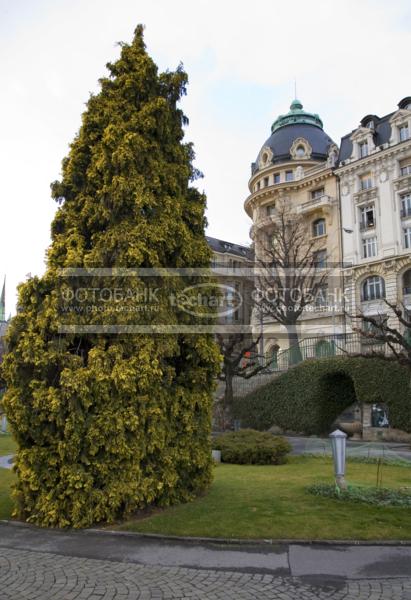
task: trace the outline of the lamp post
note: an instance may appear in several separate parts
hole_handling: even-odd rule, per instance
[[[345,480],[345,463],[346,445],[346,441],[347,435],[343,432],[341,430],[337,429],[329,435],[331,442],[334,462],[335,478],[336,484],[340,490],[344,490],[347,488],[347,484]]]

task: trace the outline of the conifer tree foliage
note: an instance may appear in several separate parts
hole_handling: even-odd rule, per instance
[[[61,293],[72,284],[59,274],[65,268],[112,268],[109,287],[126,284],[134,290],[142,284],[138,277],[121,279],[116,268],[207,267],[211,257],[204,235],[205,197],[191,184],[198,174],[192,165],[193,148],[183,141],[185,116],[176,105],[186,89],[187,77],[180,66],[175,72],[160,73],[145,49],[142,26],[137,27],[132,44],[122,44],[120,59],[108,66],[109,75],[100,80],[101,92],[90,97],[80,128],[63,163],[61,180],[52,184],[52,196],[60,204],[52,225],[52,242],[48,252],[45,276],[32,278],[19,287],[18,311],[10,325],[3,374],[8,385],[3,404],[19,447],[16,458],[17,485],[14,491],[18,517],[43,526],[80,527],[125,516],[136,509],[152,504],[163,505],[189,500],[208,487],[211,479],[210,429],[212,392],[221,357],[210,334],[179,333],[158,335],[147,333],[107,332],[92,328],[106,319],[92,314],[67,316],[69,324],[92,325],[88,334],[82,328],[61,334]],[[174,313],[166,303],[161,303],[155,319],[161,323],[191,323],[189,313]],[[188,282],[169,277],[161,281],[164,296],[183,288]],[[151,317],[135,315],[122,316],[122,324],[140,324]],[[120,323],[114,309],[109,323]],[[96,282],[88,278],[88,287]]]

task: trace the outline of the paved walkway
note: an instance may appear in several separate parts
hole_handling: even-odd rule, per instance
[[[375,546],[271,544],[227,544],[197,541],[186,543],[178,541],[90,531],[69,531],[47,530],[0,523],[0,600],[146,600],[157,599],[248,600],[254,599],[309,600],[313,599],[366,600],[390,599],[395,600],[411,600],[411,546]]]
[[[12,467],[13,455],[6,455],[4,456],[0,456],[0,468],[4,468],[11,469]]]

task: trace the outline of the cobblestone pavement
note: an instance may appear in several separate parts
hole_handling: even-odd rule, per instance
[[[153,599],[228,600],[270,599],[289,600],[333,599],[337,600],[377,600],[382,599],[411,600],[411,579],[402,578],[371,580],[328,580],[288,577],[233,571],[208,570],[174,567],[155,567],[138,564],[71,557],[50,553],[0,548],[0,600],[149,600]]]

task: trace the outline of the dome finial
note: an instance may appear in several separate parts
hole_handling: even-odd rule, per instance
[[[292,111],[301,110],[303,107],[302,103],[296,97],[292,102],[290,106],[290,110]]]
[[[323,129],[323,123],[317,114],[313,114],[303,110],[303,105],[297,98],[292,101],[290,107],[290,111],[285,115],[281,115],[272,123],[271,132],[274,133],[278,129],[287,125],[304,124],[312,125]]]

